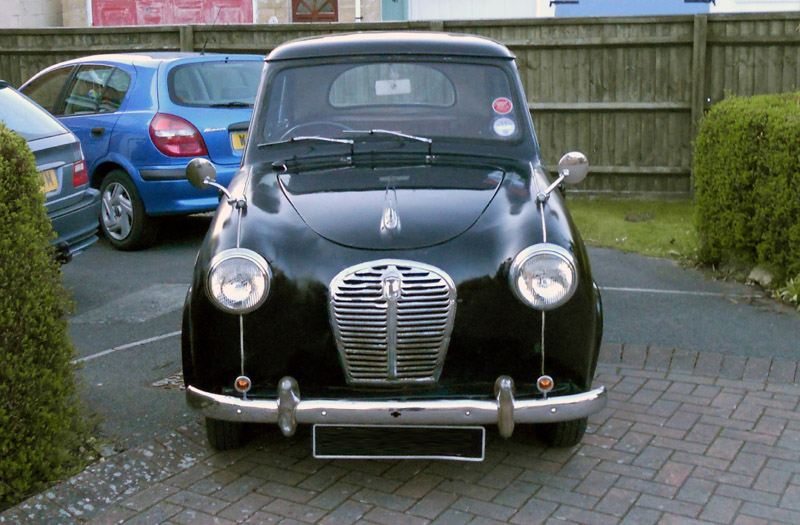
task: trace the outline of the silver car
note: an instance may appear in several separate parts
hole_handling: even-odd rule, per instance
[[[45,194],[47,215],[57,236],[52,242],[56,249],[56,257],[63,262],[69,262],[74,255],[82,251],[98,240],[98,222],[100,207],[100,193],[89,186],[89,177],[80,142],[77,137],[41,107],[0,79],[0,121],[25,139],[34,155],[41,182],[41,189]]]

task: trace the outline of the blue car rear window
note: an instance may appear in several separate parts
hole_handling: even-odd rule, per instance
[[[202,107],[232,107],[253,106],[263,64],[259,61],[231,61],[194,62],[177,66],[170,71],[168,77],[168,88],[171,101],[178,105]]]
[[[0,87],[0,120],[10,129],[16,132],[28,141],[67,133],[65,128],[52,116],[27,98],[9,87]]]

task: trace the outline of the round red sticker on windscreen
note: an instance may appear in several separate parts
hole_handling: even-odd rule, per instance
[[[513,107],[511,100],[507,98],[503,97],[499,97],[494,100],[492,104],[493,110],[497,113],[503,115],[510,113],[512,111]]]

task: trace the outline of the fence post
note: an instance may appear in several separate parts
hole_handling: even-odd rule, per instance
[[[696,140],[705,105],[706,92],[705,83],[708,25],[708,15],[695,15],[693,25],[692,83],[691,116],[691,130],[692,144]],[[693,166],[694,160],[692,155],[692,167],[690,179],[690,195],[694,198],[695,182]]]
[[[194,50],[193,26],[189,25],[179,26],[180,38],[180,52],[190,52]]]

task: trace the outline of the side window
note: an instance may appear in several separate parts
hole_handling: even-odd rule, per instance
[[[107,113],[116,112],[120,106],[130,85],[131,80],[128,73],[120,69],[115,69],[108,82],[102,95],[98,111],[102,113]]]
[[[59,115],[59,108],[56,107],[66,84],[74,68],[72,66],[57,69],[39,77],[25,88],[23,93],[54,115]]]
[[[96,113],[100,111],[100,105],[105,87],[114,70],[111,66],[87,65],[89,66],[81,66],[71,83],[67,91],[66,102],[62,116]]]

